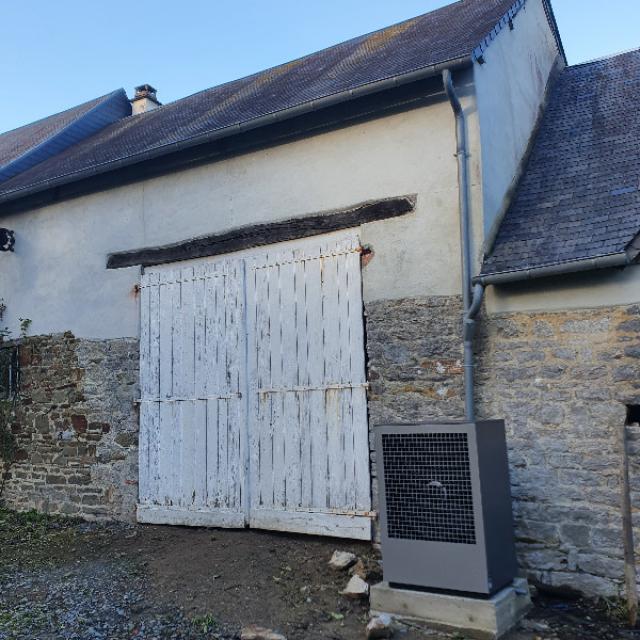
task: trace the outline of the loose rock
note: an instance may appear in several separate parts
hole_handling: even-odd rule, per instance
[[[362,559],[358,559],[357,561],[349,570],[350,575],[354,576],[358,576],[364,580],[367,580],[369,572],[365,564]]]
[[[525,619],[520,622],[520,627],[528,631],[539,632],[547,632],[550,630],[550,626],[546,623],[528,619]]]
[[[369,593],[369,587],[368,583],[358,576],[353,576],[350,580],[345,589],[341,593],[345,596],[354,599],[366,598]]]
[[[391,638],[393,635],[392,621],[390,616],[385,614],[371,619],[366,628],[366,636],[368,640],[384,639]]]
[[[261,627],[255,625],[251,625],[242,629],[240,638],[243,640],[286,640],[285,636],[274,631]]]
[[[345,570],[347,569],[356,563],[357,557],[354,553],[339,551],[335,551],[329,563],[330,567],[336,570]]]

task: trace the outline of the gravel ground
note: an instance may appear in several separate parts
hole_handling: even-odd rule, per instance
[[[238,639],[241,626],[255,623],[281,632],[290,640],[362,640],[368,615],[366,603],[350,601],[339,594],[350,576],[330,569],[326,563],[336,547],[356,553],[369,569],[371,583],[381,579],[369,545],[254,531],[235,531],[168,527],[92,524],[29,513],[20,515],[0,509],[0,640],[19,640]],[[606,607],[587,602],[539,598],[530,618],[506,640],[640,640],[640,634],[625,629],[617,619],[623,612],[609,602]],[[426,629],[405,626],[397,628],[395,637],[404,640],[459,638]]]
[[[223,634],[212,636],[208,631],[213,622],[188,619],[178,606],[152,610],[147,601],[148,579],[139,560],[122,552],[110,552],[109,548],[115,540],[133,539],[136,530],[125,526],[102,526],[28,514],[17,515],[0,510],[0,640],[17,640],[99,640],[133,638],[232,638]]]

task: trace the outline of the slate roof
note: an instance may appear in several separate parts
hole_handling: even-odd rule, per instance
[[[499,229],[492,252],[483,265],[482,275],[520,271],[632,252],[637,255],[631,245],[640,232],[640,49],[610,58],[567,68],[560,75],[552,91],[529,159],[513,200]]]
[[[490,41],[508,11],[516,12],[526,0],[461,0],[443,8],[371,34],[357,38],[289,63],[196,94],[143,114],[126,118],[106,127],[88,141],[79,144],[0,185],[0,202],[117,167],[168,153],[185,144],[194,144],[217,132],[232,134],[240,126],[271,114],[281,114],[301,105],[314,106],[319,100],[364,87],[385,79],[396,78],[452,61],[470,60],[473,49]]]
[[[130,115],[131,107],[125,92],[118,90],[62,112],[0,135],[0,182],[9,178],[51,157],[117,120]]]

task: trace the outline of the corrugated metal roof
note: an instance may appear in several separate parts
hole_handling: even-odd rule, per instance
[[[88,141],[77,145],[0,185],[0,201],[19,198],[22,194],[109,170],[117,165],[136,163],[151,153],[170,153],[175,145],[196,142],[204,136],[217,132],[233,132],[235,128],[268,115],[285,113],[301,105],[311,105],[328,97],[359,89],[390,78],[396,78],[451,61],[471,58],[472,52],[514,4],[514,0],[461,0],[441,9],[251,76],[204,91],[143,114],[124,119],[103,129]]]
[[[553,88],[526,168],[509,209],[499,229],[492,252],[483,265],[482,275],[529,270],[624,253],[640,232],[640,49],[610,58],[564,69]]]

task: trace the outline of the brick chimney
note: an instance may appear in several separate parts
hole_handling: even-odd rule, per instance
[[[132,107],[132,111],[134,115],[150,111],[161,105],[157,98],[156,94],[157,92],[155,88],[148,84],[144,84],[139,86],[135,87],[135,93],[134,97],[131,101]]]

